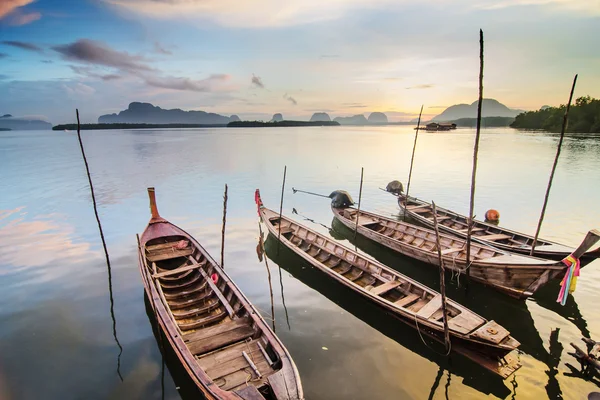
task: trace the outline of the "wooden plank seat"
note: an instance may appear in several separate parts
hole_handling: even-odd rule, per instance
[[[444,221],[445,220],[453,218],[450,216],[438,216],[437,218],[438,222]]]
[[[442,256],[454,253],[463,251],[464,249],[464,247],[460,247],[462,248],[452,248],[446,249],[441,251]]]
[[[203,266],[207,263],[206,259],[204,259],[200,262],[202,263],[198,263],[194,260],[193,264],[180,267],[175,269],[153,274],[152,277],[156,279],[173,275],[199,268]]]
[[[191,352],[196,355],[208,353],[215,350],[246,339],[254,335],[256,331],[252,326],[252,320],[248,317],[231,320],[188,334],[183,334],[184,341],[186,341]]]
[[[383,294],[401,285],[402,282],[398,281],[389,281],[370,290],[370,294],[371,293],[378,296]]]
[[[166,249],[154,252],[150,252],[147,256],[147,260],[151,262],[155,262],[182,257],[186,257],[193,254],[193,248],[188,246],[187,248],[179,250],[180,249],[166,248]]]
[[[431,209],[431,206],[417,205],[410,205],[405,208],[409,211],[416,212],[417,212],[429,210]]]
[[[396,301],[395,304],[400,307],[405,307],[411,304],[421,297],[420,296],[416,294],[412,293]]]
[[[428,319],[440,309],[442,305],[441,299],[441,295],[439,294],[432,298],[431,298],[429,302],[425,305],[418,311],[417,315],[425,319]]]
[[[485,230],[484,228],[477,227],[473,227],[471,231],[474,232],[486,231]],[[468,232],[468,228],[464,228],[466,229],[460,229],[457,231],[462,232]]]
[[[512,238],[512,236],[504,234],[494,234],[490,235],[485,235],[478,237],[484,240],[493,241],[499,240],[510,239]]]

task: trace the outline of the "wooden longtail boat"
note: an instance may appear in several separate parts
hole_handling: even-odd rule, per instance
[[[444,330],[441,297],[439,293],[400,273],[378,262],[368,258],[284,216],[280,218],[279,214],[263,206],[257,189],[256,197],[260,216],[274,238],[280,237],[281,243],[289,248],[325,274],[383,308],[397,318],[432,337],[443,341]],[[446,309],[452,348],[505,378],[521,366],[509,353],[516,349],[520,343],[512,337],[508,331],[493,321],[489,321],[448,298]]]
[[[149,192],[152,217],[141,237],[139,245],[139,265],[145,289],[159,324],[179,360],[191,378],[207,399],[245,399],[249,400],[270,399],[303,399],[303,392],[298,372],[289,353],[248,300],[207,252],[192,236],[159,216],[156,205],[154,189],[150,187]]]
[[[533,236],[513,231],[485,222],[473,220],[472,240],[493,246],[497,248],[512,252],[529,255],[534,240]],[[467,238],[468,217],[440,207],[436,205],[437,217],[440,229],[462,238]],[[432,204],[410,196],[405,207],[405,196],[401,195],[397,199],[400,207],[407,215],[425,225],[433,228],[433,213]],[[538,238],[534,252],[535,256],[547,259],[561,260],[573,253],[574,248],[544,239]],[[580,259],[584,264],[600,257],[600,248],[584,253]]]
[[[470,278],[517,298],[527,298],[551,279],[564,274],[568,267],[560,261],[547,260],[508,252],[483,244],[471,242]],[[429,229],[360,210],[358,221],[358,233],[399,253],[435,266],[439,266],[435,232]],[[466,240],[456,236],[440,234],[441,253],[446,268],[458,272],[465,272],[467,267],[466,256]],[[355,230],[358,210],[354,208],[336,208],[332,206],[332,210],[336,219],[351,229]],[[598,241],[598,237],[592,230],[577,250],[582,253]]]

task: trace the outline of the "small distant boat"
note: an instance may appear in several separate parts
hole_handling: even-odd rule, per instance
[[[303,399],[303,392],[298,372],[289,353],[248,300],[207,252],[191,235],[160,217],[156,206],[154,189],[150,187],[149,192],[152,217],[141,237],[139,245],[139,265],[145,289],[159,325],[182,365],[198,388],[207,399],[240,400],[282,399],[289,400]]]
[[[513,231],[485,222],[473,220],[472,239],[478,242],[493,246],[499,249],[517,253],[529,255],[534,240],[533,236]],[[468,217],[446,209],[436,206],[437,216],[439,223],[439,229],[462,238],[467,238]],[[405,196],[401,195],[397,197],[399,206],[410,217],[429,227],[433,227],[433,209],[430,203],[409,196],[405,207]],[[534,252],[534,256],[554,260],[562,260],[574,252],[574,248],[544,239],[538,238]],[[600,257],[600,249],[585,252],[580,258],[583,264]]]
[[[282,243],[329,277],[363,296],[388,311],[394,316],[432,337],[443,340],[444,328],[441,295],[435,291],[404,275],[378,262],[363,256],[331,239],[296,222],[273,211],[263,206],[257,189],[256,198],[261,218],[274,238],[280,237]],[[489,321],[448,298],[446,311],[452,348],[505,378],[521,366],[509,354],[521,344],[512,337],[508,331],[493,321]]]
[[[559,261],[547,260],[508,252],[480,243],[471,242],[470,263],[466,259],[466,240],[456,236],[440,234],[441,253],[447,269],[464,273],[468,265],[470,272],[470,278],[516,298],[525,298],[532,295],[549,281],[567,270],[567,266]],[[405,222],[388,218],[351,207],[345,208],[336,208],[332,206],[333,216],[350,229],[354,230],[358,221],[358,233],[401,254],[435,266],[439,266],[435,231]],[[590,232],[578,250],[583,252],[582,248],[591,246],[599,239],[595,232]]]

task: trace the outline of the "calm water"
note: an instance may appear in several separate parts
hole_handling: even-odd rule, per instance
[[[393,198],[378,189],[394,178],[406,182],[414,132],[410,127],[346,128],[221,129],[83,132],[83,136],[112,264],[109,272],[104,259],[76,134],[69,132],[2,132],[0,139],[0,399],[175,399],[186,394],[187,382],[169,361],[162,377],[163,360],[146,309],[136,256],[135,233],[141,233],[149,218],[145,188],[155,185],[161,214],[194,235],[217,258],[219,251],[223,185],[229,184],[225,269],[259,310],[271,310],[266,270],[256,257],[257,217],[253,197],[254,189],[260,187],[265,205],[278,209],[283,167],[288,165],[284,212],[290,216],[292,209],[329,227],[333,221],[327,199],[292,193],[291,187],[324,193],[337,189],[349,190],[357,199],[361,165],[366,169],[362,208],[390,215],[399,214]],[[599,387],[577,376],[578,362],[566,352],[583,336],[600,339],[600,262],[591,263],[582,272],[577,291],[564,308],[554,303],[559,286],[554,283],[527,301],[517,301],[473,285],[467,295],[453,280],[448,294],[479,313],[504,325],[522,344],[520,357],[523,367],[505,382],[458,355],[446,360],[420,341],[418,334],[342,288],[331,284],[284,248],[272,263],[277,331],[298,365],[308,399],[478,398],[489,396],[505,398],[582,398]],[[527,232],[534,232],[557,142],[557,136],[488,129],[482,136],[475,213],[481,217],[488,208],[499,209],[504,226]],[[590,228],[600,228],[600,138],[566,138],[541,236],[576,246]],[[448,133],[421,133],[410,193],[466,214],[468,207],[473,130]],[[438,285],[436,270],[406,259],[358,238],[354,246],[433,287]],[[343,229],[334,225],[333,237],[345,242]],[[330,234],[328,228],[305,221],[312,228]],[[281,278],[289,320],[289,329],[281,294]],[[276,244],[271,240],[266,244],[271,255]]]

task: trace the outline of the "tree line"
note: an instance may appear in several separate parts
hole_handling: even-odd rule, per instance
[[[586,96],[577,98],[575,104],[570,107],[566,132],[581,133],[600,133],[600,100]],[[558,107],[545,107],[539,110],[522,113],[518,115],[510,126],[514,128],[527,129],[539,129],[551,132],[560,132],[562,128],[563,118],[566,109],[566,105],[562,105]]]

